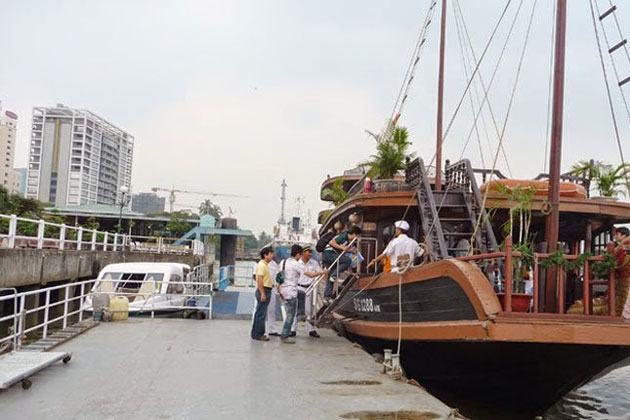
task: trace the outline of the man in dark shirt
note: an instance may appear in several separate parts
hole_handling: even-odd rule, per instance
[[[360,236],[362,232],[358,226],[353,226],[348,231],[338,235],[330,241],[322,255],[322,261],[329,269],[331,279],[327,281],[324,293],[324,297],[331,297],[333,293],[333,283],[336,278],[337,273],[341,273],[350,267],[352,263],[349,254],[350,249],[349,245],[352,241]],[[337,263],[334,262],[339,257]],[[338,256],[343,253],[341,257]]]

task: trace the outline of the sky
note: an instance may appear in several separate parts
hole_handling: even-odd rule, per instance
[[[140,193],[158,187],[243,195],[243,198],[215,197],[215,201],[229,214],[230,207],[241,228],[270,231],[280,215],[280,183],[286,178],[289,216],[296,211],[296,197],[302,197],[313,218],[329,204],[318,200],[321,181],[365,160],[374,152],[374,142],[364,130],[379,131],[391,113],[408,63],[431,0],[401,0],[394,2],[359,0],[306,2],[283,0],[201,0],[17,1],[0,0],[0,97],[3,107],[19,114],[15,167],[27,166],[32,107],[60,104],[88,109],[135,136],[132,190]],[[506,0],[458,1],[477,57],[481,52],[507,3],[508,9],[478,69],[487,85],[496,66],[497,75],[488,95],[499,131],[503,127],[531,15],[533,21],[503,138],[506,159],[499,157],[496,168],[517,178],[532,178],[544,170],[547,131],[553,1]],[[619,159],[590,14],[589,1],[569,1],[563,158],[563,171],[580,159],[593,158],[619,164]],[[499,139],[487,107],[479,120],[480,139],[473,135],[465,151],[464,146],[474,120],[468,95],[453,118],[467,84],[455,17],[455,2],[448,0],[444,124],[451,127],[444,143],[444,157],[454,161],[465,155],[477,166],[491,166]],[[430,162],[435,149],[438,33],[440,23],[436,13],[400,123],[409,129],[413,152]],[[613,82],[613,96],[625,154],[630,157],[628,116]],[[621,29],[630,31],[630,5],[618,4]],[[630,63],[621,50],[615,59],[622,79],[630,74]],[[197,205],[205,196],[181,194],[176,199],[182,205]],[[514,27],[498,67],[497,63],[512,22]],[[471,93],[483,95],[478,78]],[[620,37],[609,30],[612,44]]]

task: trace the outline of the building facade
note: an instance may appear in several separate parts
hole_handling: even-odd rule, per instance
[[[35,107],[33,110],[26,196],[58,206],[67,206],[93,204],[116,204],[119,200],[119,191],[122,186],[130,187],[132,168],[134,137],[89,111],[82,109],[73,109],[59,104],[55,107]]]
[[[131,207],[132,211],[144,214],[156,214],[164,212],[165,208],[166,199],[165,197],[161,197],[154,193],[139,193],[132,196]]]
[[[20,190],[20,174],[13,169],[16,140],[18,115],[10,111],[3,111],[0,105],[0,183],[9,193],[18,194]]]

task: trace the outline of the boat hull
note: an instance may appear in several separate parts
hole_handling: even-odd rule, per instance
[[[406,376],[416,380],[433,394],[448,404],[461,409],[465,415],[476,417],[493,413],[525,418],[540,414],[568,392],[586,382],[610,365],[630,356],[630,348],[621,346],[607,346],[541,343],[458,341],[403,341],[401,345],[401,362]],[[383,350],[390,349],[396,352],[398,342],[348,334],[350,339],[359,343],[369,352],[382,354]]]

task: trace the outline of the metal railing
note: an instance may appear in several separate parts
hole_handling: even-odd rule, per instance
[[[231,283],[235,286],[241,286],[254,287],[255,285],[254,273],[255,265],[238,265],[233,265],[223,266],[219,268],[219,280],[218,289],[222,291],[226,289]],[[240,284],[236,283],[240,280]]]
[[[532,312],[537,313],[546,313],[565,314],[567,309],[567,290],[566,285],[567,275],[564,271],[563,267],[555,266],[548,268],[540,262],[544,260],[549,260],[553,255],[545,253],[534,253],[533,272],[532,276],[533,284],[533,305]],[[574,270],[577,277],[582,279],[582,287],[583,315],[592,315],[592,286],[607,286],[608,315],[615,318],[615,272],[611,270],[606,279],[598,279],[593,276],[592,264],[605,261],[604,256],[591,256],[585,258],[582,266]],[[505,251],[461,257],[456,258],[457,260],[477,263],[485,261],[496,260],[504,260],[504,276],[503,311],[509,313],[513,311],[514,286],[513,282],[515,269],[518,265],[514,263],[514,259],[522,257],[522,253],[513,251],[512,240],[509,235],[505,241]],[[546,277],[546,281],[555,281],[555,288],[557,299],[554,308],[543,308],[541,300],[541,277]],[[579,255],[563,255],[563,260],[572,261],[578,260]]]
[[[52,328],[59,329],[65,328],[71,323],[80,322],[84,319],[86,311],[91,312],[92,308],[86,304],[86,298],[93,298],[95,293],[102,293],[94,288],[100,280],[92,279],[18,293],[16,289],[0,289],[0,291],[9,291],[13,293],[0,295],[0,306],[6,302],[13,301],[13,313],[0,318],[0,325],[14,325],[5,331],[0,331],[0,349],[9,342],[13,342],[13,350],[18,350],[24,343],[28,335],[46,339]],[[177,282],[170,281],[167,285],[182,286],[181,293],[175,292],[160,293],[154,286],[152,292],[144,292],[141,286],[137,292],[127,292],[117,291],[106,293],[111,296],[143,297],[144,303],[140,309],[130,307],[131,313],[150,313],[153,318],[156,311],[165,310],[179,310],[194,309],[208,311],[208,319],[212,319],[212,283],[207,281],[207,266],[197,266],[192,272],[188,274],[187,281]],[[150,301],[157,296],[163,296],[170,299],[177,298],[184,298],[184,305],[165,304],[170,300],[160,302]],[[207,306],[190,306],[191,300],[196,302],[201,299],[207,299]],[[147,283],[156,286],[155,280],[139,280],[133,282],[139,285]],[[31,308],[28,302],[35,303]],[[34,317],[36,322],[30,322]],[[52,296],[58,296],[56,300]],[[59,296],[63,292],[63,297]]]
[[[42,219],[36,220],[10,215],[0,214],[0,248],[14,249],[19,248],[70,250],[128,251],[176,254],[184,254],[205,255],[205,244],[199,240],[193,239],[183,240],[185,245],[178,245],[174,244],[179,238],[154,237],[120,234],[74,226],[49,222]]]

